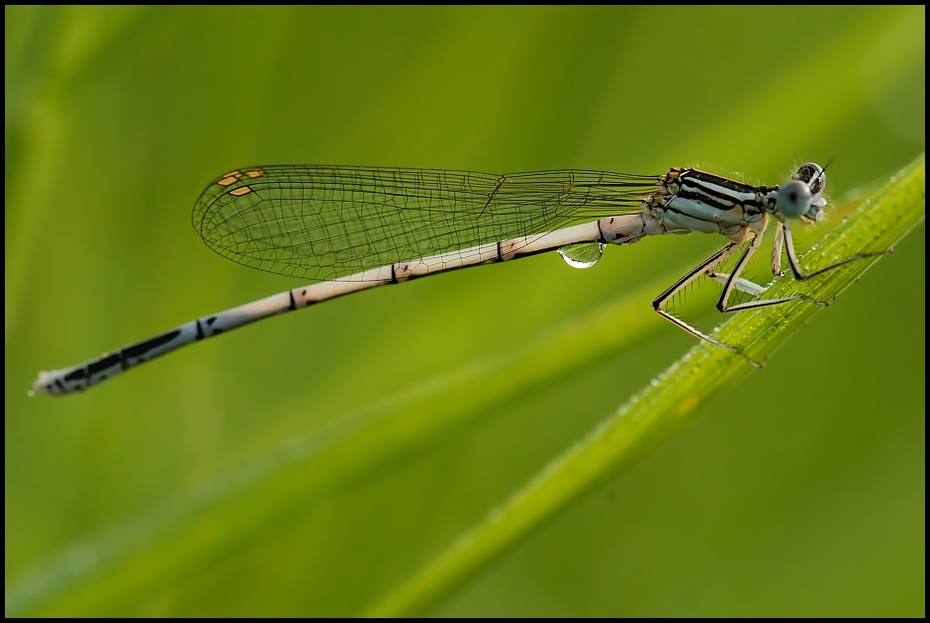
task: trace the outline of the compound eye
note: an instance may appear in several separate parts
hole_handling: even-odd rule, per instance
[[[796,172],[792,177],[793,180],[799,180],[809,185],[812,193],[815,195],[824,191],[826,181],[824,169],[817,164],[811,162],[800,166]]]
[[[790,218],[798,218],[806,214],[810,211],[814,195],[807,183],[799,180],[793,180],[780,188],[777,194],[776,203],[776,209],[784,216]]]

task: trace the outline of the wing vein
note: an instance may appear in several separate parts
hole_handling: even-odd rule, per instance
[[[194,228],[212,250],[236,262],[265,271],[315,280],[329,280],[381,266],[437,254],[464,251],[470,247],[526,236],[533,237],[580,222],[640,211],[643,199],[656,189],[658,177],[580,170],[557,170],[501,175],[447,170],[288,165],[246,168],[219,177],[206,188],[195,205],[192,217]]]

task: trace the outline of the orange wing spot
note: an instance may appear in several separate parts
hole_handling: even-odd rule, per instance
[[[236,197],[240,197],[253,191],[249,186],[244,186],[233,190],[228,193]]]
[[[260,168],[255,169],[250,171],[247,171],[246,174],[249,178],[254,178],[259,177],[265,174],[264,170]]]
[[[242,174],[238,171],[234,171],[229,173],[223,178],[217,182],[220,185],[225,187],[230,185],[234,183],[239,180]]]

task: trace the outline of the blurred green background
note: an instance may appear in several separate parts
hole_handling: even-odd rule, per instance
[[[245,269],[208,251],[188,225],[193,202],[207,182],[223,171],[254,164],[313,163],[453,168],[497,172],[576,167],[657,175],[671,166],[692,166],[769,184],[781,183],[799,162],[831,160],[828,189],[836,201],[862,185],[886,178],[924,149],[925,8],[48,8],[6,7],[5,605],[7,615],[351,615],[377,603],[690,348],[695,340],[651,312],[650,299],[723,243],[709,236],[668,237],[608,251],[596,268],[572,271],[554,253],[346,297],[185,349],[80,395],[57,399],[25,395],[38,370],[68,366],[199,317],[299,285],[291,279]],[[705,405],[696,424],[632,469],[618,474],[478,572],[437,605],[432,615],[922,616],[924,609],[924,230],[920,227],[755,372]],[[591,314],[631,301],[629,314],[617,316],[603,347],[576,353],[532,350],[567,327],[584,331]],[[688,299],[708,308],[719,287],[707,284]],[[830,230],[829,222],[800,238],[809,244]]]

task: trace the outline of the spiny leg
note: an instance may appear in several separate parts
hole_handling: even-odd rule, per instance
[[[734,288],[739,291],[755,296],[761,295],[765,290],[765,288],[751,281],[739,277],[734,284]],[[722,285],[726,285],[730,277],[730,273],[723,273],[711,272],[706,275]]]
[[[713,338],[689,324],[667,312],[662,308],[672,297],[692,281],[703,274],[713,275],[713,268],[736,250],[740,245],[735,242],[731,242],[693,269],[655,299],[652,304],[654,309],[657,313],[688,333],[698,338],[738,354],[757,367],[762,367],[759,363],[747,358],[736,348]]]
[[[717,304],[718,312],[729,313],[771,306],[805,298],[800,295],[775,299],[767,299],[729,306],[727,302],[731,293],[735,289],[746,291],[746,289],[740,287],[740,282],[756,285],[739,278],[739,276],[754,253],[761,246],[762,236],[757,234],[752,240],[744,253],[739,259],[731,274],[727,277],[724,287]],[[759,290],[759,294],[764,290],[760,286],[756,286]]]
[[[796,295],[782,298],[758,300],[731,306],[727,304],[730,295],[734,289],[756,296],[764,293],[764,288],[739,276],[752,256],[761,245],[762,235],[755,235],[731,273],[715,273],[713,269],[741,245],[737,243],[729,243],[674,284],[653,301],[655,311],[693,336],[734,352],[756,367],[762,367],[762,364],[746,357],[739,349],[713,338],[662,309],[668,300],[702,273],[725,285],[716,307],[720,312],[729,313],[757,309],[797,300],[803,300],[826,306],[829,302],[819,301],[805,295]],[[889,254],[893,250],[856,255],[806,275],[801,272],[794,249],[789,223],[778,221],[773,244],[772,269],[774,274],[781,275],[781,249],[785,249],[795,280],[804,281],[857,260]]]
[[[798,296],[788,298],[759,301],[728,307],[726,302],[734,289],[757,295],[763,292],[764,288],[750,281],[738,278],[751,257],[761,244],[761,236],[753,236],[749,245],[738,261],[731,274],[715,273],[713,269],[741,245],[737,243],[730,243],[691,271],[662,294],[653,303],[654,311],[694,336],[735,353],[754,366],[761,368],[763,364],[746,356],[737,348],[713,338],[687,323],[667,312],[661,308],[671,297],[692,281],[703,273],[715,280],[724,282],[724,289],[717,304],[718,311],[731,312],[778,304],[803,298]]]
[[[788,223],[784,222],[779,224],[783,227],[786,253],[795,279],[801,281],[805,281],[834,269],[859,260],[891,254],[894,249],[889,249],[885,251],[861,254],[857,254],[851,257],[815,271],[806,275],[802,273],[796,256],[791,232]],[[820,303],[828,306],[829,302],[820,302]]]
[[[775,240],[774,238],[772,252],[771,267],[772,273],[777,276],[782,276],[785,272],[781,270],[781,255],[784,242],[784,224],[780,221],[776,221]]]
[[[804,275],[800,269],[794,248],[792,236],[788,222],[778,221],[773,244],[772,269],[776,275],[782,275],[780,257],[783,244],[795,279],[802,282],[834,269],[859,260],[889,254],[893,250],[864,254],[859,254],[818,270],[808,275]],[[824,306],[828,306],[832,301],[821,301],[805,295],[797,295],[776,299],[768,299],[749,302],[727,307],[726,302],[731,290],[726,286],[718,303],[718,310],[727,313],[757,309],[796,300],[803,300]],[[760,238],[756,238],[750,246],[746,254],[740,260],[734,270],[733,275],[738,276],[751,252],[756,241],[762,242]],[[738,280],[735,288],[743,291],[747,291],[740,283],[746,280]],[[732,275],[728,280],[732,280]]]

